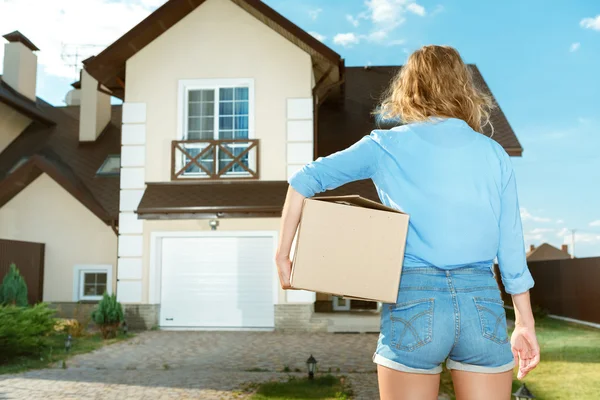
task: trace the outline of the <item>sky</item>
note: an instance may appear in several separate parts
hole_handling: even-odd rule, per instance
[[[477,65],[524,148],[523,156],[512,158],[518,184],[526,247],[546,242],[558,247],[565,242],[571,248],[572,230],[575,230],[575,256],[580,257],[600,256],[600,72],[600,0],[514,0],[492,1],[466,0],[264,0],[267,4],[339,53],[349,66],[364,65],[402,65],[412,51],[426,44],[442,44],[457,47],[465,61]],[[70,84],[78,78],[77,70],[81,60],[98,53],[166,1],[158,0],[0,0],[0,35],[18,29],[39,47],[38,96],[55,105],[62,105]]]

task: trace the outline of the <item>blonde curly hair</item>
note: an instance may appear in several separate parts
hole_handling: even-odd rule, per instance
[[[405,123],[425,121],[434,117],[463,119],[475,131],[481,132],[486,124],[490,124],[489,118],[493,103],[491,97],[483,93],[476,88],[470,71],[463,61],[457,50],[449,46],[428,45],[421,48],[410,55],[407,62],[398,73],[385,93],[384,98],[377,112],[385,119],[399,119]]]

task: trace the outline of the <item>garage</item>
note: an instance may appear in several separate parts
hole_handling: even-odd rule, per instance
[[[275,245],[274,235],[265,234],[221,233],[213,235],[182,237],[162,237],[160,250],[161,270],[161,294],[160,323],[161,327],[208,329],[272,329],[274,325],[274,302],[276,294],[276,272],[273,260]]]

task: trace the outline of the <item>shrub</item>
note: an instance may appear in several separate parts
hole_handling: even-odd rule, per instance
[[[28,305],[27,295],[28,295],[26,282],[20,273],[15,264],[11,264],[9,271],[4,278],[0,287],[0,304],[5,305],[14,305],[24,307]]]
[[[54,329],[56,332],[63,333],[70,335],[75,338],[85,336],[86,332],[86,326],[76,319],[58,319],[55,324]]]
[[[117,300],[115,294],[110,295],[104,293],[103,297],[96,308],[92,313],[92,319],[96,325],[100,328],[102,335],[104,339],[115,338],[120,324],[124,318],[122,306]]]
[[[6,359],[17,355],[38,354],[46,345],[47,335],[51,333],[55,325],[55,320],[53,317],[55,311],[51,309],[43,302],[32,307],[20,307],[11,305],[5,306],[0,306],[0,354],[2,359]]]

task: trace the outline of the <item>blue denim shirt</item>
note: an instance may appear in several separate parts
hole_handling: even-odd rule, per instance
[[[471,129],[465,121],[450,118],[405,125],[386,130],[376,130],[347,149],[308,164],[290,178],[290,186],[307,198],[350,182],[363,179],[372,179],[383,204],[411,215],[404,264],[405,268],[428,266],[449,269],[476,264],[492,264],[497,256],[503,283],[507,292],[511,294],[523,293],[533,287],[534,282],[527,266],[515,177],[508,154],[497,142]]]

